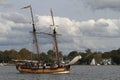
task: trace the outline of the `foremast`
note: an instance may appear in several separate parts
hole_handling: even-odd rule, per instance
[[[38,56],[38,61],[40,61],[40,52],[38,44],[38,42],[37,38],[35,25],[34,20],[33,14],[32,7],[33,6],[29,5],[22,8],[23,9],[29,8],[30,10],[32,22],[33,30],[32,32],[33,36],[33,42],[35,45]]]
[[[40,52],[39,48],[38,43],[36,32],[35,23],[34,25],[34,20],[33,16],[32,7],[30,7],[31,16],[32,20],[33,32],[33,43],[35,43],[36,49],[38,56],[38,61],[40,61]]]

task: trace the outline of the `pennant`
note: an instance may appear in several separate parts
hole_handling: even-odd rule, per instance
[[[26,6],[20,9],[32,8],[31,7],[31,5],[27,5],[29,6]]]

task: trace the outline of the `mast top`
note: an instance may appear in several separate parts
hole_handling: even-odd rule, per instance
[[[55,21],[54,20],[52,8],[50,10],[52,21],[52,25],[49,26],[51,26],[53,30],[53,34],[54,34],[58,33],[56,31],[57,25],[55,25]]]

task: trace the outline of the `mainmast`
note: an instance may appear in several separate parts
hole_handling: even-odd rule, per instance
[[[30,8],[31,17],[32,21],[33,31],[32,30],[33,36],[33,43],[35,44],[37,53],[38,55],[38,61],[40,61],[40,53],[39,49],[38,42],[36,34],[36,30],[34,22],[33,14],[31,5],[30,5],[23,7],[23,9],[28,8]]]
[[[53,35],[54,47],[56,55],[58,67],[60,67],[60,64],[59,53],[57,41],[56,34],[57,34],[56,30],[56,26],[54,22],[54,19],[52,9],[50,10],[52,19],[53,24],[51,25],[53,29]]]

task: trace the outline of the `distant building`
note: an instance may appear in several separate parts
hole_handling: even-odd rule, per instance
[[[112,63],[112,62],[111,58],[108,59],[104,58],[106,59],[102,59],[102,64],[105,65],[111,65]]]

